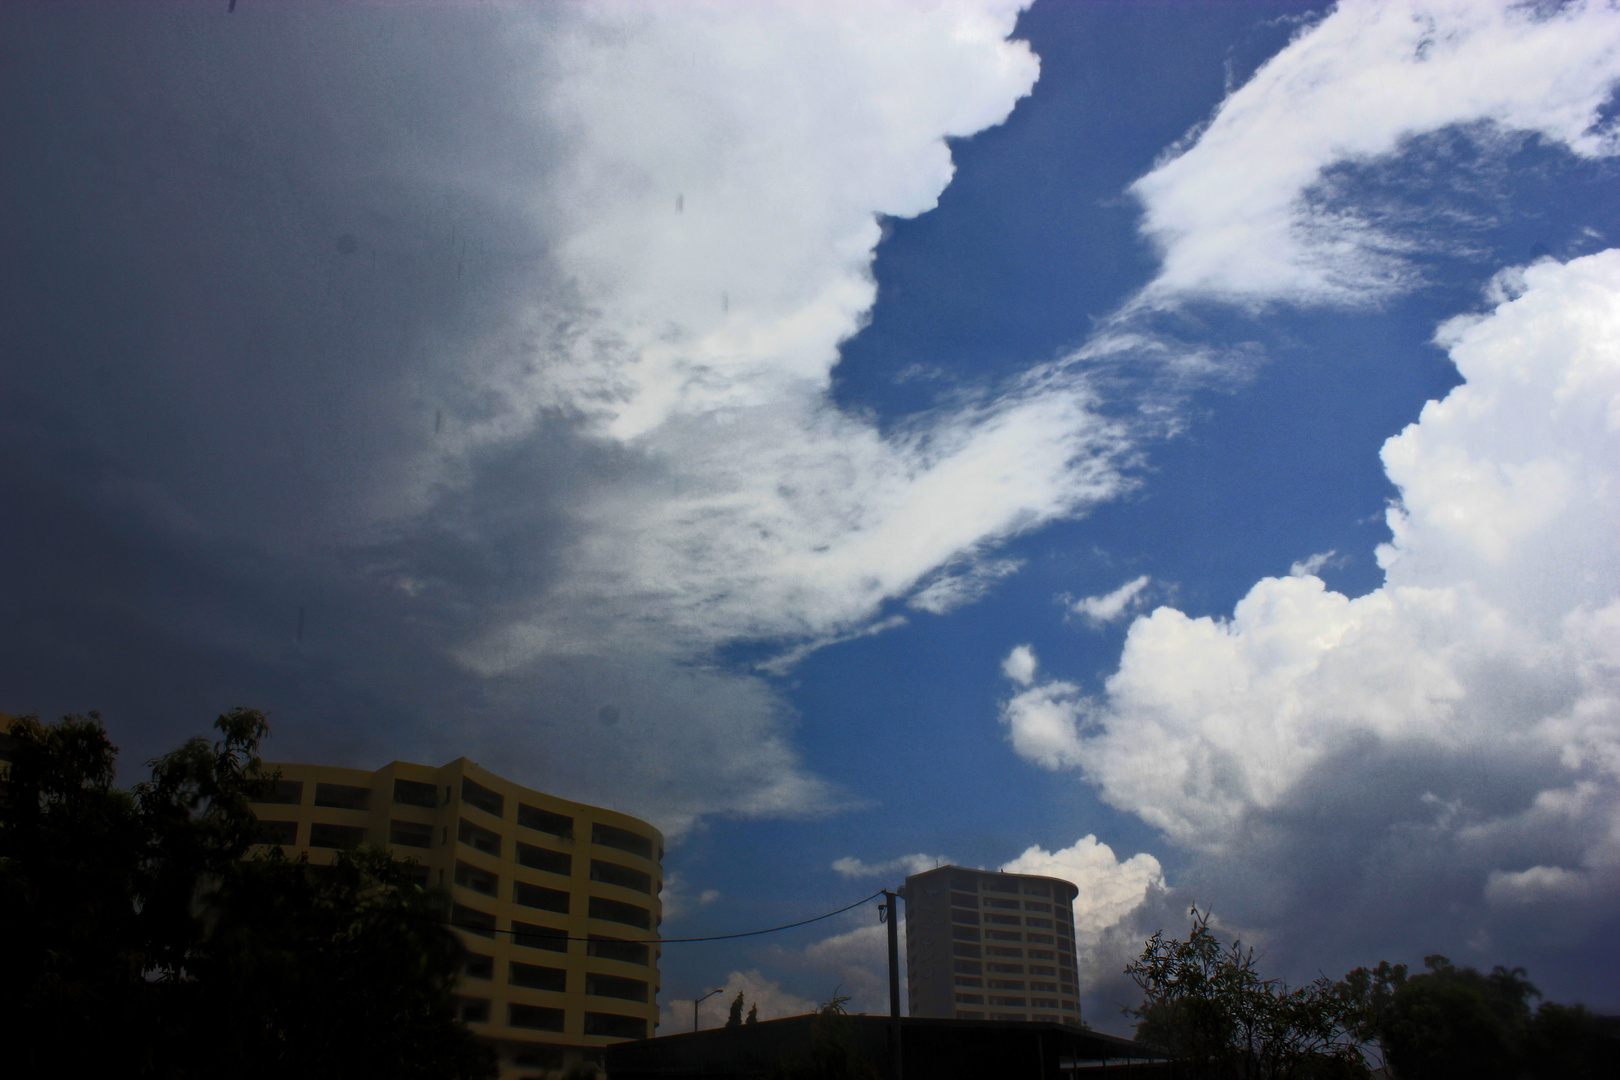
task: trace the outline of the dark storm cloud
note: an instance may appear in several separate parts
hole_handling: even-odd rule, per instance
[[[6,14],[5,96],[29,107],[7,110],[2,285],[5,363],[0,366],[0,482],[4,482],[5,709],[100,709],[137,754],[156,751],[236,702],[277,708],[292,746],[419,752],[435,708],[477,703],[476,687],[441,653],[446,637],[475,630],[491,604],[544,576],[558,523],[548,504],[582,456],[561,418],[492,462],[475,454],[447,467],[442,445],[492,408],[458,365],[474,342],[512,342],[510,307],[545,285],[545,240],[523,204],[528,187],[543,182],[550,152],[524,116],[515,57],[495,20],[473,11],[147,10],[12,9]],[[451,467],[464,484],[430,525],[422,521]]]
[[[454,12],[255,12],[250,20],[178,8],[163,18],[97,9],[13,14],[10,99],[32,103],[12,113],[6,184],[15,207],[7,226],[8,394],[74,419],[77,443],[101,447],[129,494],[155,515],[272,545],[347,532],[394,514],[430,446],[436,410],[453,407],[452,345],[498,326],[516,277],[533,274],[545,244],[518,207],[486,197],[518,178],[541,183],[547,156],[531,131],[514,132],[494,23]]]
[[[1594,929],[1612,918],[1594,905],[1559,905],[1555,919],[1531,906],[1492,907],[1486,896],[1492,870],[1541,864],[1578,865],[1592,840],[1585,822],[1541,820],[1503,828],[1532,814],[1539,794],[1565,777],[1554,753],[1507,759],[1471,748],[1392,746],[1364,738],[1316,764],[1278,807],[1251,812],[1233,844],[1218,856],[1203,856],[1178,884],[1180,893],[1214,909],[1227,926],[1287,928],[1259,939],[1269,969],[1298,982],[1386,959],[1419,967],[1423,956],[1438,952],[1475,966],[1534,962],[1555,992],[1569,997],[1603,1001],[1610,989],[1592,979],[1596,969],[1575,953],[1589,953]]]

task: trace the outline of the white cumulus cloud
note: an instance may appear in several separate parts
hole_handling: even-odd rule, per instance
[[[1149,853],[1139,853],[1122,861],[1117,858],[1112,848],[1089,833],[1070,847],[1052,851],[1034,845],[999,868],[1006,872],[1057,877],[1071,882],[1080,890],[1073,905],[1077,944],[1092,944],[1107,930],[1118,924],[1143,904],[1153,890],[1165,888],[1165,878],[1158,860]]]
[[[1142,594],[1152,580],[1148,575],[1142,575],[1105,594],[1081,598],[1070,603],[1070,610],[1081,616],[1093,627],[1101,627],[1123,618],[1142,603]]]
[[[831,864],[833,870],[843,877],[849,879],[880,877],[894,875],[902,877],[924,872],[949,862],[948,858],[920,853],[915,853],[879,863],[867,863],[852,857],[839,858]]]
[[[1620,544],[1620,249],[1567,263],[1543,262],[1523,270],[1523,291],[1485,315],[1451,321],[1439,334],[1465,381],[1384,446],[1382,460],[1401,497],[1388,513],[1393,539],[1377,551],[1386,582],[1358,599],[1338,594],[1310,574],[1260,580],[1227,619],[1193,618],[1169,607],[1137,619],[1101,698],[1090,701],[1069,684],[1024,678],[1002,712],[1015,750],[1049,767],[1079,767],[1110,803],[1141,816],[1181,844],[1215,854],[1245,844],[1250,826],[1272,812],[1308,813],[1315,793],[1331,794],[1334,765],[1380,749],[1454,794],[1413,798],[1390,835],[1432,834],[1434,846],[1473,866],[1474,896],[1495,906],[1620,894]]]

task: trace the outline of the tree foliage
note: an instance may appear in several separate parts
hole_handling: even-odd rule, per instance
[[[1575,1080],[1620,1075],[1620,1044],[1599,1019],[1581,1007],[1545,1002],[1532,1011],[1531,1002],[1541,996],[1523,968],[1494,967],[1489,973],[1454,966],[1444,955],[1427,956],[1424,973],[1406,979],[1404,969],[1392,969],[1386,993],[1369,997],[1366,1030],[1378,1039],[1388,1064],[1402,1080],[1544,1080]],[[1370,982],[1377,988],[1376,972]]]
[[[240,708],[217,719],[218,740],[194,739],[150,764],[150,778],[128,793],[115,787],[116,753],[95,713],[47,725],[28,717],[11,726],[12,761],[0,794],[0,915],[9,931],[0,937],[0,1013],[8,1059],[19,1075],[56,1075],[70,1059],[84,1073],[174,1077],[367,1076],[472,1078],[493,1075],[493,1056],[453,1017],[451,993],[464,956],[460,942],[446,926],[448,897],[412,885],[410,867],[372,848],[342,854],[330,868],[287,859],[277,849],[249,858],[258,824],[249,804],[268,777],[256,753],[268,730],[261,713]]]
[[[1582,1007],[1543,1003],[1532,1012],[1532,1000],[1541,996],[1522,968],[1497,967],[1487,974],[1453,965],[1445,956],[1428,956],[1424,973],[1409,977],[1407,967],[1383,962],[1372,968],[1357,968],[1335,983],[1323,978],[1295,990],[1258,974],[1253,951],[1235,941],[1225,945],[1209,927],[1209,915],[1194,908],[1192,930],[1186,942],[1154,934],[1140,958],[1125,969],[1144,991],[1144,1003],[1136,1010],[1138,1040],[1173,1053],[1180,1075],[1201,1080],[1320,1080],[1369,1076],[1368,1059],[1381,1060],[1398,1080],[1593,1080],[1620,1075],[1620,1032]]]
[[[883,1073],[856,1048],[848,1017],[847,1005],[851,997],[835,991],[833,997],[820,1005],[814,1013],[808,1045],[798,1054],[778,1064],[772,1074],[772,1080],[880,1080]]]
[[[1130,1012],[1139,1019],[1137,1039],[1172,1053],[1181,1076],[1202,1080],[1311,1080],[1368,1076],[1355,1036],[1357,1017],[1354,1002],[1325,977],[1295,990],[1259,974],[1253,950],[1235,940],[1224,944],[1209,926],[1210,913],[1191,909],[1192,929],[1185,942],[1156,932],[1146,943],[1142,955],[1125,969],[1145,994],[1143,1004]]]

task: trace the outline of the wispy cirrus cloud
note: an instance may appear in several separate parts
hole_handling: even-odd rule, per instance
[[[1143,233],[1159,247],[1163,265],[1137,303],[1150,308],[1196,298],[1248,306],[1287,303],[1359,304],[1378,301],[1417,282],[1418,273],[1405,256],[1435,242],[1423,229],[1445,222],[1417,217],[1384,229],[1378,208],[1337,198],[1326,173],[1332,165],[1389,159],[1417,135],[1470,125],[1487,141],[1492,133],[1531,133],[1585,157],[1614,154],[1620,133],[1602,113],[1620,69],[1620,13],[1604,2],[1545,5],[1422,0],[1352,0],[1303,28],[1291,43],[1225,99],[1215,113],[1130,189],[1143,205]]]

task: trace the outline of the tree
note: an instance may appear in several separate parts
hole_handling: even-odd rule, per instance
[[[1555,1078],[1609,1077],[1620,1073],[1620,1045],[1585,1008],[1544,1002],[1532,1013],[1531,1000],[1541,996],[1523,968],[1495,967],[1487,974],[1453,965],[1444,955],[1426,957],[1426,972],[1397,983],[1384,1005],[1373,1012],[1371,1022],[1383,1045],[1388,1062],[1402,1080],[1495,1080],[1515,1080],[1523,1076]]]
[[[833,997],[819,1006],[814,1014],[808,1045],[798,1054],[778,1064],[771,1074],[773,1080],[880,1080],[882,1073],[856,1049],[849,1026],[847,1008],[850,997],[835,991]]]
[[[757,1002],[750,1007],[744,1022],[745,1026],[758,1024],[757,1009]]]
[[[1193,907],[1191,935],[1185,942],[1156,932],[1145,944],[1142,956],[1124,969],[1144,992],[1144,1003],[1130,1013],[1139,1019],[1137,1039],[1172,1053],[1182,1076],[1193,1078],[1264,1080],[1295,1080],[1364,1077],[1369,1074],[1353,1033],[1357,1017],[1354,1003],[1324,977],[1294,990],[1259,975],[1252,947],[1246,950],[1238,940],[1224,945],[1209,927],[1210,914]]]
[[[150,764],[150,778],[131,793],[113,787],[117,753],[94,713],[48,725],[27,717],[11,726],[12,763],[0,793],[0,919],[27,932],[0,935],[0,1013],[8,1059],[20,1076],[58,1074],[65,1053],[84,1071],[148,1076],[334,1077],[373,1074],[407,1077],[483,1077],[493,1075],[494,1059],[452,1015],[450,996],[464,953],[447,925],[448,897],[412,885],[409,866],[371,848],[344,854],[328,869],[272,853],[248,859],[257,823],[248,803],[265,782],[256,749],[268,731],[262,714],[240,708],[217,719],[218,741],[195,739]]]
[[[730,1004],[728,1018],[724,1026],[728,1028],[742,1026],[743,1019],[744,993],[739,991],[736,997]]]

